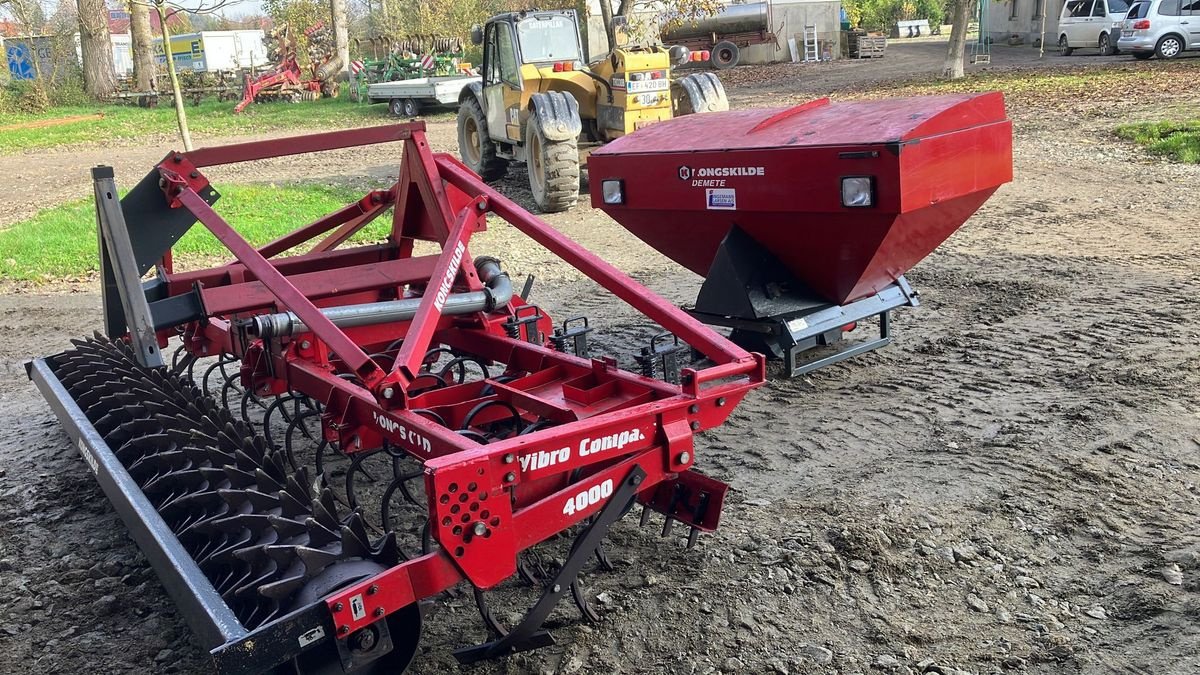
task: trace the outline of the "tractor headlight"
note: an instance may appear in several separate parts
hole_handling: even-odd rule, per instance
[[[855,176],[851,177],[843,177],[841,181],[841,199],[844,207],[869,207],[874,205],[873,177],[867,176]]]
[[[624,204],[623,181],[619,179],[611,179],[602,181],[602,188],[603,200],[605,204],[617,205]]]

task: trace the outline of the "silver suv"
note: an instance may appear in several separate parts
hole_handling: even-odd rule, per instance
[[[1174,58],[1189,49],[1200,49],[1200,0],[1139,0],[1130,8],[1123,23],[1120,37],[1117,42],[1119,50],[1131,52],[1135,58],[1144,60],[1154,56],[1163,59]]]

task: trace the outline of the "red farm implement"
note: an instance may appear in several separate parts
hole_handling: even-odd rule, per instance
[[[950,236],[1002,185],[1012,179],[1012,136],[1001,93],[987,93],[832,103],[826,98],[790,108],[742,110],[676,118],[615,141],[591,153],[588,162],[592,202],[646,243],[705,279],[690,313],[707,323],[732,329],[731,339],[742,347],[781,358],[789,375],[802,373],[890,343],[889,312],[919,302],[903,275]],[[878,318],[879,336],[842,342],[843,336],[874,316]],[[818,358],[801,359],[802,352],[824,346],[841,348]]]
[[[421,123],[410,123],[169,154],[120,201],[111,167],[93,169],[102,263],[105,332],[29,365],[29,371],[221,674],[269,671],[283,665],[304,672],[400,672],[416,653],[425,603],[462,583],[472,590],[495,639],[456,653],[465,662],[551,643],[542,622],[565,594],[587,615],[592,613],[575,580],[585,564],[604,559],[601,542],[610,526],[637,502],[691,528],[689,540],[717,526],[727,485],[693,472],[695,434],[723,423],[748,391],[764,381],[764,361],[734,345],[491,189],[451,156],[431,152]],[[397,183],[257,249],[211,208],[220,196],[203,172],[218,165],[393,141],[404,143]],[[587,321],[558,323],[514,289],[499,259],[471,254],[471,237],[487,227],[488,216],[505,221],[707,358],[704,368],[620,370],[614,360],[589,358]],[[546,574],[530,578],[538,598],[516,625],[504,627],[488,611],[486,590],[519,573],[523,552],[568,530],[575,537],[569,553]],[[236,260],[217,268],[175,272],[169,248],[198,221],[227,247]],[[385,243],[345,247],[348,238],[385,213],[392,221]]]

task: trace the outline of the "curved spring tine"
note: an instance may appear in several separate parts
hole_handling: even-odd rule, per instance
[[[237,361],[237,357],[228,356],[223,354],[218,357],[217,361],[206,369],[202,378],[202,388],[209,396],[213,395],[211,387],[209,385],[209,379],[214,370],[220,369],[221,375],[223,379],[228,379],[228,375],[225,369],[225,365]]]
[[[171,364],[173,372],[178,372],[180,363],[185,354],[189,354],[186,350],[186,345],[181,343],[174,351],[172,355]]]
[[[446,347],[436,347],[428,350],[423,357],[420,373],[431,373],[432,366],[436,364],[442,354],[454,355],[453,351]]]
[[[294,471],[300,470],[295,458],[293,435],[298,427],[307,439],[311,440],[315,440],[308,430],[304,423],[307,418],[321,414],[315,411],[310,411],[299,415],[295,416],[289,424],[285,433],[284,440],[284,451],[285,457]],[[326,443],[322,437],[321,444]],[[320,473],[319,467],[317,472]]]
[[[585,596],[578,578],[578,575],[570,584],[571,595],[574,602],[584,619],[593,623],[600,621],[600,616],[592,607]]]
[[[228,410],[232,410],[229,401],[229,392],[232,390],[240,393],[244,391],[236,381],[239,376],[235,373],[226,377],[222,386],[220,398],[223,406]]]
[[[456,384],[463,384],[466,380],[467,369],[466,364],[473,363],[479,367],[482,377],[479,379],[488,379],[490,376],[490,372],[482,360],[475,356],[471,355],[465,355],[454,358],[450,361],[438,372],[444,379],[454,366],[458,366],[458,375],[455,380]]]
[[[611,571],[615,570],[615,567],[609,558],[603,547],[603,543],[597,546],[596,556],[598,563],[600,569],[604,571]]]
[[[251,389],[247,388],[243,392],[240,405],[241,419],[248,425],[254,424],[249,416],[249,404],[252,400],[259,408],[264,410],[268,407]],[[265,419],[260,421],[265,424]]]
[[[473,587],[474,600],[483,622],[492,635],[498,638],[502,638],[508,634],[507,628],[502,624],[499,621],[491,611],[486,599],[484,591],[477,587]]]
[[[354,475],[360,472],[366,477],[369,482],[374,483],[379,482],[362,465],[366,459],[380,452],[376,449],[375,451],[355,453],[351,455],[351,462],[346,471],[345,482],[345,488],[347,504],[351,509],[358,509],[359,504],[354,487]]]
[[[262,420],[262,427],[263,435],[269,447],[275,450],[281,449],[279,445],[274,441],[271,429],[271,419],[272,415],[275,411],[279,411],[283,416],[284,421],[289,424],[294,418],[287,413],[286,404],[297,396],[295,394],[289,393],[278,397],[267,407]]]

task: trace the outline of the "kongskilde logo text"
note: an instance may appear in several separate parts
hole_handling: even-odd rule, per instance
[[[465,251],[465,247],[462,242],[458,242],[454,250],[450,265],[444,277],[439,286],[435,300],[435,306],[439,312],[441,312],[457,275]]]

